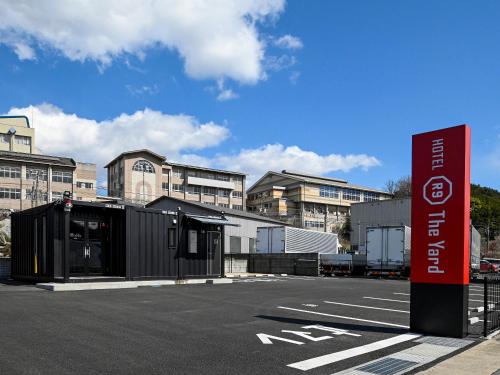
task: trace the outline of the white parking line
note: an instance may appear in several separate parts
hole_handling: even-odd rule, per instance
[[[369,344],[345,350],[321,356],[298,362],[286,365],[290,367],[305,371],[316,368],[360,355],[375,351],[420,337],[418,334],[409,334],[411,333],[399,335],[394,337]]]
[[[469,299],[469,302],[483,302],[483,300],[477,300]]]
[[[394,302],[407,303],[408,303],[409,305],[410,301],[400,300],[389,299],[374,297],[368,297],[366,296],[362,298],[368,299],[379,300]]]
[[[410,312],[408,311],[392,309],[383,308],[368,306],[352,304],[342,303],[338,302],[326,301],[322,301],[325,303],[330,304],[341,305],[346,306],[363,308],[368,309],[380,310],[387,311],[396,312],[405,313],[409,314]]]
[[[279,309],[283,309],[293,311],[306,313],[324,316],[332,317],[342,319],[371,323],[382,325],[391,326],[393,327],[409,329],[409,326],[401,325],[392,323],[370,320],[357,318],[345,316],[322,313],[321,312],[305,310],[293,308],[281,306],[278,306]]]
[[[392,293],[396,295],[401,295],[410,296],[410,294],[408,293]]]
[[[469,294],[469,296],[478,296],[482,297],[485,295],[481,294],[477,294],[471,293],[473,294]]]

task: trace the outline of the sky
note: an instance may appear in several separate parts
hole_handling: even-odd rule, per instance
[[[0,0],[0,115],[27,115],[36,130],[36,147],[44,154],[65,156],[97,164],[99,187],[106,188],[104,165],[123,151],[146,148],[165,156],[168,160],[245,172],[251,185],[267,171],[290,170],[341,178],[356,184],[383,189],[387,181],[411,174],[411,134],[467,123],[472,128],[472,182],[500,190],[500,1],[471,2],[467,1],[370,1],[198,0],[131,1],[127,0],[63,1]]]

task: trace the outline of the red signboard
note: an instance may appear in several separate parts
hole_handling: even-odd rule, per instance
[[[414,135],[412,142],[412,232],[411,279],[412,283],[469,284],[469,266],[470,176],[470,128],[466,125],[462,125],[421,134]]]

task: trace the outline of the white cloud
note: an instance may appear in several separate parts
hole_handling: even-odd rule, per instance
[[[298,62],[295,56],[291,56],[286,54],[279,56],[269,56],[265,59],[264,63],[266,70],[275,71],[277,72],[282,70],[287,69],[293,66]]]
[[[290,75],[289,77],[290,83],[294,85],[297,84],[297,83],[299,79],[301,74],[300,71],[293,71]]]
[[[159,89],[157,85],[155,84],[150,86],[148,85],[137,86],[131,85],[127,85],[125,86],[129,93],[134,96],[141,96],[146,94],[149,95],[155,95],[159,93]]]
[[[138,3],[132,0],[69,1],[63,0],[42,1],[16,0],[0,0],[0,42],[13,47],[20,58],[35,58],[33,46],[43,49],[54,49],[69,59],[75,61],[93,60],[105,67],[118,57],[134,55],[143,60],[148,48],[161,46],[178,52],[183,60],[186,73],[194,79],[210,79],[229,78],[244,83],[253,84],[265,77],[262,64],[265,52],[265,44],[262,40],[257,27],[259,23],[277,19],[284,9],[285,0],[220,0],[207,2],[194,0],[145,0]],[[286,38],[288,45],[297,45],[292,38]]]
[[[303,48],[303,44],[300,38],[288,34],[274,40],[274,44],[279,47],[281,48],[290,49],[299,49]]]
[[[98,171],[108,162],[123,151],[147,148],[168,157],[173,157],[184,151],[199,150],[218,145],[230,136],[230,132],[226,127],[212,122],[200,123],[196,118],[186,115],[171,115],[145,108],[132,114],[122,114],[110,120],[98,121],[63,112],[60,108],[50,104],[10,109],[7,115],[33,114],[34,124],[36,131],[36,147],[44,154],[53,155],[68,156],[80,161],[97,163]]]
[[[342,155],[336,154],[320,155],[312,151],[303,150],[297,146],[285,146],[281,144],[269,144],[258,148],[250,149],[244,149],[235,155],[220,155],[213,161],[217,165],[226,169],[241,171],[249,174],[249,185],[268,171],[280,171],[284,169],[293,170],[315,175],[324,175],[332,172],[339,171],[348,172],[353,169],[360,168],[365,170],[382,164],[376,157],[363,154],[354,154]]]
[[[236,94],[233,90],[229,89],[225,89],[219,93],[217,97],[217,100],[220,101],[226,101],[238,98],[238,94]]]

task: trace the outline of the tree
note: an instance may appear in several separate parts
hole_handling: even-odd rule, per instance
[[[388,192],[394,195],[394,198],[404,198],[411,197],[411,176],[404,176],[396,181],[392,180],[387,180],[385,187]]]

